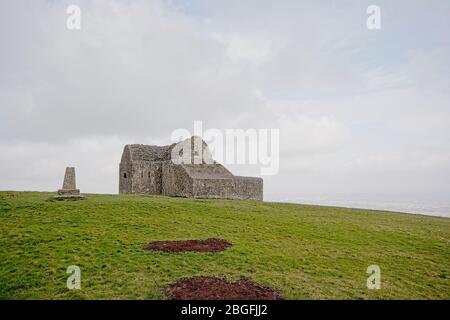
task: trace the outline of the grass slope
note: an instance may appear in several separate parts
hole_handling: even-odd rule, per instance
[[[184,276],[203,275],[223,275],[233,280],[243,276],[277,289],[288,299],[450,299],[450,219],[376,211],[302,205],[216,200],[200,200],[151,196],[123,195],[87,195],[85,200],[66,202],[48,200],[53,194],[33,192],[0,192],[0,299],[164,299],[163,290],[166,285]],[[143,244],[153,240],[202,239],[217,236],[230,241],[235,245],[221,254],[198,253],[168,254],[142,251]],[[366,268],[373,264],[380,265],[382,273],[382,290],[368,290]],[[81,269],[81,290],[68,290],[66,268],[71,265],[78,265]]]

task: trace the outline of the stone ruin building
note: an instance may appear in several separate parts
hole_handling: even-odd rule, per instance
[[[155,146],[136,144],[131,144],[124,147],[119,170],[119,194],[145,194],[202,198],[215,198],[249,200],[263,200],[263,182],[262,178],[235,176],[222,165],[214,161],[207,145],[201,138],[194,136],[176,144],[164,146]]]

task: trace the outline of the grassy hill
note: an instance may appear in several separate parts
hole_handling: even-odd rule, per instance
[[[450,219],[388,212],[303,205],[216,200],[200,200],[152,196],[122,195],[87,195],[83,201],[51,201],[52,193],[24,192],[0,192],[0,299],[164,299],[163,291],[166,285],[182,277],[197,275],[223,275],[234,281],[242,276],[278,290],[288,299],[450,299]],[[222,253],[160,253],[143,251],[142,247],[151,240],[204,239],[211,237],[223,238],[233,243],[231,248]],[[368,291],[366,268],[373,263],[381,267],[382,289]],[[66,268],[71,265],[78,265],[81,269],[81,290],[68,290]]]

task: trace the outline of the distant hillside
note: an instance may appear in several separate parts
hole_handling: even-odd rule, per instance
[[[277,290],[288,299],[450,299],[450,219],[388,212],[327,207],[245,201],[205,200],[129,195],[88,195],[81,201],[54,201],[51,193],[27,192],[0,192],[0,299],[164,299],[163,288],[182,277],[197,275],[225,276],[232,280],[245,277]],[[234,245],[222,253],[161,253],[144,251],[143,246],[152,240],[204,239],[213,237],[222,238]],[[366,286],[367,275],[366,270],[369,265],[379,265],[381,269],[381,290],[368,290]],[[66,268],[71,265],[78,265],[81,269],[81,290],[68,290]]]

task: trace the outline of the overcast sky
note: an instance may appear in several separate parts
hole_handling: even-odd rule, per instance
[[[204,128],[280,128],[280,169],[277,175],[264,177],[265,195],[315,193],[438,194],[450,201],[450,0],[327,1],[273,0],[220,1],[210,0],[178,1],[100,0],[90,1],[0,0],[0,190],[55,190],[61,187],[65,166],[76,166],[78,185],[82,192],[118,193],[118,167],[123,147],[127,143],[170,144],[170,134],[177,128],[193,129],[193,120],[202,120]],[[66,7],[76,3],[81,9],[81,30],[67,30]],[[367,6],[376,3],[381,9],[381,30],[367,30]],[[259,174],[254,168],[232,166],[232,172],[240,174]]]

